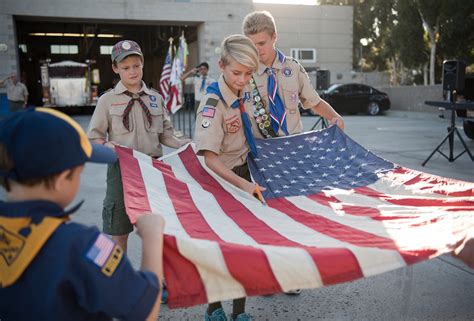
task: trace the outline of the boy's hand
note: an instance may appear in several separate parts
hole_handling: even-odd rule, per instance
[[[159,236],[163,233],[165,225],[165,219],[160,215],[148,212],[150,213],[144,213],[138,217],[137,221],[135,225],[137,229],[137,234],[143,239],[153,236]]]
[[[344,122],[342,117],[335,117],[330,120],[331,123],[336,125],[337,126],[343,131],[344,131]]]
[[[470,267],[474,269],[474,237],[470,237],[468,236],[461,242],[453,252],[453,256],[463,261]]]

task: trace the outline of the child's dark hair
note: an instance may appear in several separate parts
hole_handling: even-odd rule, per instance
[[[209,64],[207,62],[203,62],[201,63],[197,66],[198,68],[201,67],[206,67],[204,68],[209,69]]]
[[[47,189],[50,189],[53,185],[57,177],[60,173],[56,174],[41,178],[18,180],[14,180],[18,183],[22,185],[29,186],[29,187],[41,184],[44,184]],[[14,168],[15,164],[11,159],[4,144],[0,143],[0,170],[4,171],[8,171]],[[10,179],[4,177],[0,177],[0,184],[8,193],[10,190]],[[72,171],[68,178],[72,177]]]

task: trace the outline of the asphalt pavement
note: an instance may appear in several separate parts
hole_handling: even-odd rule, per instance
[[[265,297],[252,297],[247,299],[247,312],[256,320],[474,320],[474,271],[447,255],[409,267],[353,282],[317,289],[304,291],[298,297],[281,294]],[[360,144],[381,157],[406,167],[442,176],[470,182],[474,182],[473,163],[466,153],[454,162],[449,162],[437,153],[432,158],[424,168],[421,164],[445,136],[448,120],[438,118],[436,114],[395,111],[391,111],[382,116],[345,116],[346,133]],[[77,200],[86,199],[81,212],[73,216],[74,220],[89,225],[101,226],[102,201],[105,193],[105,166],[88,164],[83,174],[81,188]],[[158,320],[202,320],[206,305],[183,309],[171,310],[164,304]],[[132,233],[128,253],[135,267],[139,267],[141,258],[141,243],[136,235]],[[305,129],[310,129],[318,117],[307,116],[302,118]],[[82,126],[87,127],[90,115],[73,116]],[[474,141],[466,138],[460,125],[459,129],[471,151],[474,151]],[[459,153],[462,149],[459,140],[455,138],[455,151]],[[231,302],[224,302],[224,308],[228,314],[231,310]],[[445,153],[449,153],[447,142],[442,149]]]

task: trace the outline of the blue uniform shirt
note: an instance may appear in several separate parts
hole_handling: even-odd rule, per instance
[[[114,317],[126,320],[144,320],[153,307],[159,292],[159,283],[155,273],[135,271],[125,256],[114,266],[112,275],[108,276],[103,271],[103,262],[107,260],[108,249],[97,250],[98,241],[106,237],[94,227],[88,227],[70,222],[61,224],[54,232],[16,282],[9,286],[0,288],[0,317],[2,321],[41,320],[110,320]],[[29,201],[25,202],[0,202],[0,218],[31,217],[33,224],[38,224],[45,217],[63,217],[68,215],[64,210],[54,203],[43,201]],[[110,246],[108,238],[104,243]],[[0,254],[0,260],[6,259]]]

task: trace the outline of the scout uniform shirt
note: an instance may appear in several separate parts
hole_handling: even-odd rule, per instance
[[[195,135],[195,141],[198,154],[202,154],[202,150],[208,150],[213,152],[218,155],[219,160],[223,162],[227,168],[231,169],[238,166],[245,164],[249,149],[247,145],[240,113],[240,109],[231,107],[234,102],[239,99],[230,89],[225,82],[222,75],[218,78],[218,82],[211,85],[212,86],[218,85],[221,96],[209,92],[203,98],[197,112]]]
[[[215,80],[211,78],[210,78],[208,74],[205,79],[200,73],[198,76],[193,77],[194,95],[194,100],[200,102],[202,98],[205,94],[207,88],[210,84],[215,82]]]
[[[160,286],[156,274],[149,272],[135,271],[119,246],[95,227],[88,227],[68,221],[70,213],[78,209],[79,205],[67,213],[55,203],[44,201],[0,202],[0,289],[0,317],[2,321],[45,320],[110,320],[115,317],[125,320],[144,320],[150,312],[156,301]]]
[[[7,93],[7,99],[10,101],[15,102],[19,102],[23,103],[25,101],[25,97],[28,96],[28,91],[25,85],[19,81],[15,84],[14,85],[11,79],[7,79],[6,81],[5,79],[5,85]]]
[[[107,92],[100,97],[91,120],[88,131],[88,139],[106,139],[108,134],[108,140],[131,148],[153,157],[161,157],[163,154],[160,142],[164,137],[173,136],[173,128],[169,119],[167,112],[164,108],[163,100],[160,94],[152,89],[147,88],[143,81],[140,92],[144,91],[144,95],[140,97],[150,112],[152,121],[150,126],[145,113],[138,101],[135,101],[133,106],[129,114],[129,130],[124,126],[123,121],[124,112],[131,98],[125,94],[127,90],[121,81],[113,89]]]
[[[285,106],[287,128],[290,135],[303,132],[303,128],[299,111],[298,106],[300,100],[306,110],[318,104],[322,100],[311,84],[308,76],[305,70],[294,58],[285,56],[281,51],[277,49],[277,55],[271,68],[275,68],[278,87],[278,92]],[[267,88],[268,76],[266,71],[267,66],[259,62],[258,70],[252,75],[266,111],[269,112],[268,103],[268,93]],[[252,123],[252,130],[255,138],[264,138],[258,129],[258,125],[256,119],[258,111],[255,105],[255,92],[248,84],[244,94],[247,97],[245,106]],[[285,136],[284,132],[280,128],[278,132],[278,136]],[[260,117],[259,122],[263,121]]]

